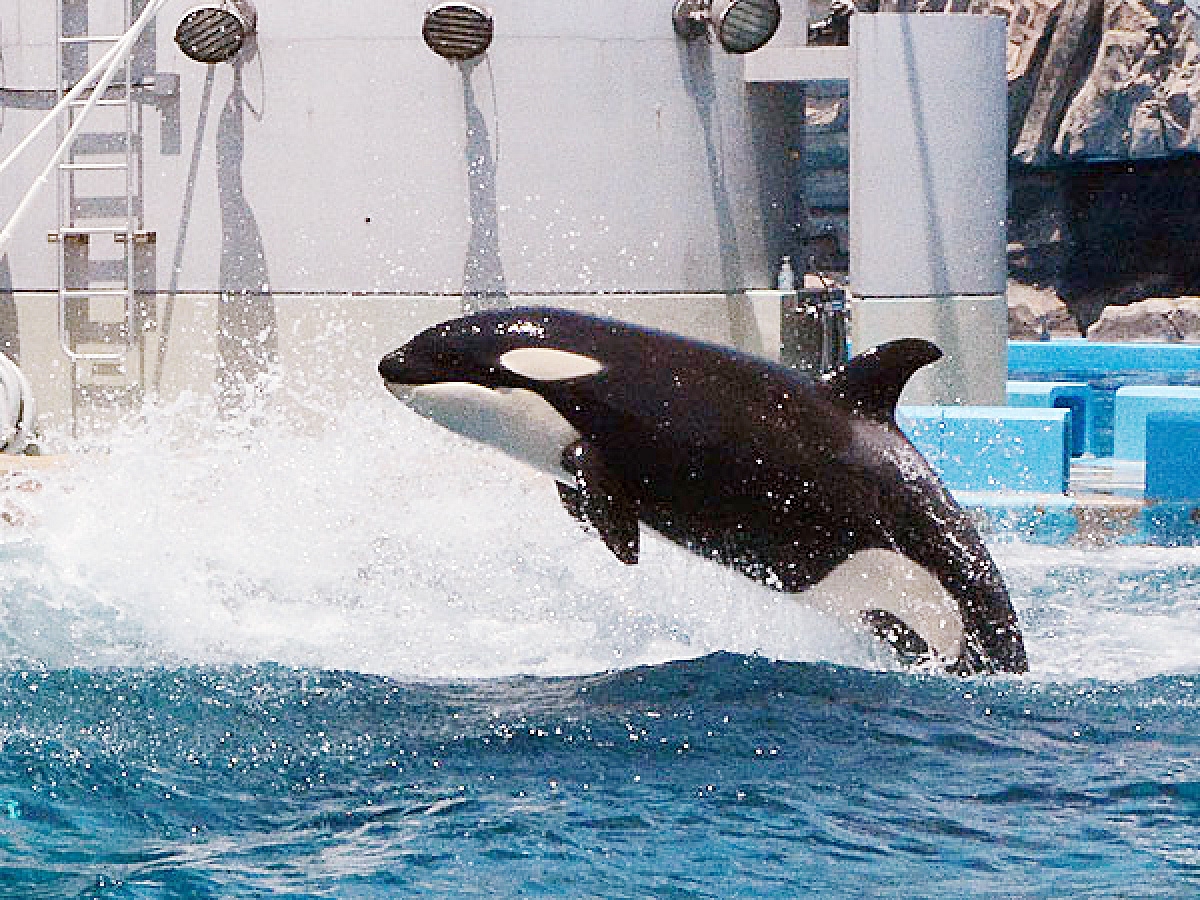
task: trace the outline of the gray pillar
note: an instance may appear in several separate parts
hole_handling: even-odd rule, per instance
[[[897,337],[923,336],[940,346],[946,358],[916,375],[901,399],[906,403],[1003,405],[1005,401],[1007,318],[1006,291],[1006,31],[1003,19],[990,16],[947,14],[858,13],[852,17],[851,44],[850,191],[850,261],[853,307],[853,343],[856,353]]]
[[[790,47],[802,47],[807,45],[807,40],[809,17],[809,0],[780,0],[781,15],[779,27],[769,43],[771,48]]]

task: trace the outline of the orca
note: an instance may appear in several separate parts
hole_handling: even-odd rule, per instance
[[[899,339],[856,357],[822,380],[727,347],[607,318],[553,308],[512,308],[475,313],[431,327],[380,360],[379,371],[388,389],[418,413],[462,435],[493,446],[555,477],[566,511],[598,534],[623,564],[638,562],[641,524],[691,551],[870,629],[906,663],[934,666],[956,674],[1021,673],[1028,669],[1022,634],[1003,579],[970,520],[895,422],[895,405],[911,374],[942,356],[936,345],[920,339]]]

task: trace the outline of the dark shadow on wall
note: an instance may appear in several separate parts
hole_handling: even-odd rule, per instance
[[[485,118],[477,102],[471,78],[478,61],[461,63],[465,121],[465,157],[467,172],[470,229],[463,278],[463,313],[508,306],[508,288],[499,249],[499,220],[496,182],[497,174],[496,158]],[[490,66],[487,73],[491,77]]]
[[[179,229],[173,256],[166,299],[160,320],[157,373],[160,385],[166,361],[166,355],[172,334],[189,228],[193,211],[195,192],[215,81],[216,66],[209,66],[204,84],[189,167],[181,209]]]
[[[682,80],[695,105],[703,132],[708,175],[711,188],[716,228],[719,265],[720,290],[727,295],[732,340],[736,345],[749,347],[761,344],[758,327],[748,306],[742,299],[745,283],[745,274],[738,239],[737,228],[723,165],[722,125],[712,47],[707,41],[679,41],[678,42]],[[688,289],[696,289],[696,285],[687,285]]]
[[[722,147],[720,114],[711,45],[704,41],[678,41],[683,82],[694,103],[703,132],[708,173],[712,194],[718,242],[721,288],[726,293],[741,292],[744,287],[744,276],[736,225],[722,163]]]
[[[220,408],[228,410],[244,404],[251,386],[274,364],[278,355],[278,327],[274,302],[270,294],[269,273],[260,229],[245,195],[242,170],[245,147],[244,115],[248,105],[244,90],[242,68],[245,60],[235,61],[233,87],[221,113],[217,130],[217,182],[222,232],[217,319],[217,395]]]
[[[919,167],[925,212],[924,230],[927,237],[926,245],[928,255],[927,264],[931,279],[931,287],[935,296],[950,296],[952,285],[947,261],[946,242],[941,219],[938,214],[933,156],[925,128],[918,128],[916,132],[916,162]],[[912,121],[921,123],[932,121],[926,112],[917,72],[918,64],[911,29],[911,22],[902,19],[904,64],[907,85],[908,103],[911,109]]]
[[[17,311],[13,290],[11,271],[7,254],[0,256],[0,351],[19,364],[20,360],[20,346]]]

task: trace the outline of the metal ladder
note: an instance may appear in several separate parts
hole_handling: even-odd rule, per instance
[[[136,282],[136,243],[145,234],[139,231],[142,209],[139,195],[141,147],[135,124],[133,53],[128,54],[105,96],[98,98],[89,115],[89,127],[80,130],[57,170],[57,231],[49,236],[58,243],[58,316],[60,345],[72,362],[74,407],[82,400],[119,399],[136,390],[141,381],[137,349],[140,329]],[[104,33],[92,33],[90,0],[58,0],[57,90],[60,99],[102,54],[114,45],[133,21],[133,0],[110,0]],[[86,94],[70,104],[59,129],[61,140],[87,104]]]

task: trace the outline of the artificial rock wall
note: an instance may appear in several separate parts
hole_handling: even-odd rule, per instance
[[[1018,56],[1010,52],[1010,83],[1014,162],[1033,167],[1069,162],[1155,159],[1200,151],[1200,86],[1197,69],[1200,58],[1196,21],[1179,0],[1064,0],[1056,7],[1042,6],[1040,14],[1026,13],[1042,26],[1024,29],[1010,21],[1010,39],[1024,51]],[[1028,0],[1017,3],[1017,14],[1037,7]]]
[[[1180,0],[996,0],[989,8],[1009,18],[1010,197],[1009,248],[1010,271],[1018,282],[1056,294],[1082,332],[1098,322],[1107,307],[1200,293],[1200,25]]]

